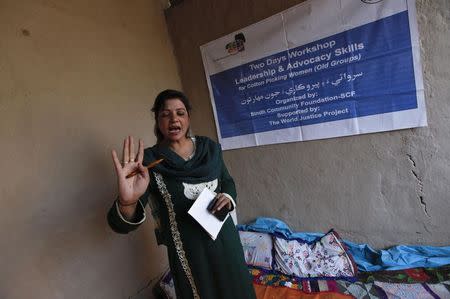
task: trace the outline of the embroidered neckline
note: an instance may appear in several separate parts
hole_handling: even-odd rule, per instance
[[[208,182],[204,182],[196,184],[192,184],[183,182],[182,184],[184,188],[184,193],[185,197],[191,200],[193,200],[197,199],[200,193],[206,188],[213,192],[215,191],[218,185],[218,179],[213,180]]]

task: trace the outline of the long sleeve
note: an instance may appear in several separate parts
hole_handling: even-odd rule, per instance
[[[235,184],[233,179],[229,173],[227,168],[225,164],[222,159],[222,163],[221,184],[221,193],[224,193],[230,196],[233,204],[233,208],[235,207],[236,203],[236,198],[237,194]]]
[[[118,204],[117,200],[115,200],[107,215],[107,219],[108,223],[112,230],[118,233],[125,234],[135,230],[144,222],[146,218],[145,207],[148,201],[149,191],[147,190],[139,199],[136,207],[136,211],[133,219],[127,220],[121,215]]]

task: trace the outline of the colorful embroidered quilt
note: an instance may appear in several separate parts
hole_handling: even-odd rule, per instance
[[[279,287],[301,290],[306,293],[334,292],[342,294],[350,295],[356,298],[415,298],[419,299],[424,298],[450,298],[450,265],[438,268],[420,268],[392,271],[364,272],[358,274],[357,280],[353,282],[347,280],[301,279],[294,278],[284,275],[276,274],[256,268],[250,268],[249,270],[253,278],[253,283],[259,285]]]

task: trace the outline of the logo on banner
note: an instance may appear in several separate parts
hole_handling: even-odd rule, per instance
[[[245,50],[245,46],[244,45],[246,41],[245,37],[243,33],[240,33],[235,35],[235,40],[227,44],[225,47],[229,55],[234,55]]]
[[[238,33],[237,35],[236,33],[234,41],[233,41],[226,44],[225,48],[227,55],[224,56],[213,60],[216,62],[225,58],[229,57],[245,50],[245,46],[244,45],[246,41],[245,37],[243,33]]]
[[[381,0],[360,0],[364,3],[369,4],[373,4],[383,1]]]

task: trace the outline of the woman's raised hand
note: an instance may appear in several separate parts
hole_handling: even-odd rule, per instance
[[[132,136],[125,137],[123,148],[123,163],[121,163],[115,150],[112,150],[112,156],[118,180],[119,204],[123,206],[128,206],[135,205],[140,197],[144,194],[150,181],[149,170],[142,165],[144,153],[144,146],[143,141],[139,139],[139,143],[138,154],[136,155],[134,148],[134,141]],[[138,174],[129,178],[126,178],[127,175],[136,169],[140,172]]]

